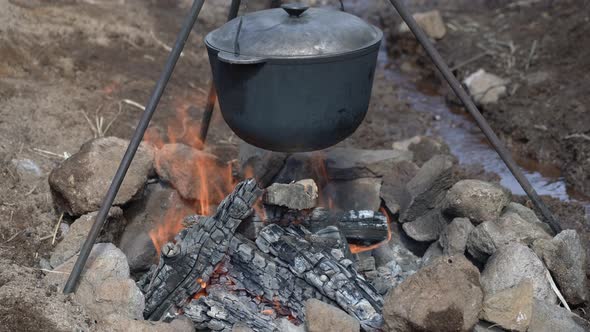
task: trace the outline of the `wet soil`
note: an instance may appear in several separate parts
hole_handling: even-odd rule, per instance
[[[190,1],[96,0],[11,0],[0,3],[0,70],[0,200],[0,271],[19,271],[0,275],[0,326],[10,326],[10,331],[34,331],[39,325],[50,331],[71,330],[71,326],[92,328],[92,323],[79,308],[57,290],[49,290],[39,279],[46,272],[39,269],[41,260],[49,257],[55,225],[60,217],[54,208],[47,181],[49,172],[68,155],[76,152],[79,146],[96,135],[97,120],[103,133],[129,139],[142,111],[121,101],[130,100],[145,105],[167,55],[167,46],[172,45]],[[364,148],[390,148],[394,141],[424,134],[442,136],[458,123],[445,106],[439,81],[424,61],[414,55],[404,58],[382,52],[368,115],[358,131],[342,144]],[[206,5],[151,124],[148,134],[168,141],[168,132],[187,132],[176,139],[191,145],[197,144],[189,129],[199,124],[210,80],[210,70],[202,40],[205,32],[225,21],[228,0],[222,5]],[[208,141],[227,160],[236,158],[239,139],[229,130],[216,109]],[[552,205],[571,226],[589,234],[583,220],[583,206],[557,200]],[[461,176],[495,179],[494,170],[475,162],[464,164]],[[371,5],[364,8],[365,17],[377,24],[383,24],[380,7]],[[565,155],[579,151],[574,148],[551,155],[558,159],[557,167],[567,170]],[[26,303],[10,301],[20,289],[26,289]],[[462,39],[450,32],[448,44],[444,40],[438,46],[452,48],[452,41]],[[248,10],[256,10],[264,1],[248,0]],[[46,296],[38,304],[43,310],[27,309],[34,305],[34,297]],[[529,67],[539,71],[544,62],[540,57]],[[552,43],[538,39],[544,55]],[[568,51],[565,62],[573,63],[576,52]],[[504,139],[511,140],[510,131],[501,131]],[[458,60],[467,58],[470,52],[455,55]],[[502,124],[492,119],[494,127],[501,130]],[[474,132],[467,122],[461,124],[470,132]],[[547,131],[553,131],[552,122],[547,122]],[[73,219],[65,215],[64,222],[71,223]],[[59,307],[69,314],[60,316]],[[527,145],[519,143],[510,146],[519,147]],[[473,14],[463,11],[466,18]],[[537,103],[542,98],[531,98]]]

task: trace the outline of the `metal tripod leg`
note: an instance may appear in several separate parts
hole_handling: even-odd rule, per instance
[[[81,249],[78,257],[66,283],[64,289],[65,294],[73,292],[94,244],[103,226],[111,206],[123,181],[127,171],[143,138],[143,136],[156,109],[161,97],[170,78],[191,31],[204,4],[204,0],[195,0],[191,8],[190,13],[185,20],[172,50],[169,55],[162,73],[152,93],[145,110],[142,115],[137,127],[109,188],[104,198],[100,209],[92,227]]]
[[[547,207],[542,201],[537,193],[511,156],[509,151],[505,148],[501,142],[473,102],[470,97],[453,74],[438,52],[420,27],[400,0],[389,0],[400,15],[427,53],[437,68],[474,119],[489,141],[538,210],[555,233],[561,232],[561,227]]]

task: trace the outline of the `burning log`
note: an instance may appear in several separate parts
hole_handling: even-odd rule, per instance
[[[330,303],[334,303],[305,280],[292,272],[287,264],[279,259],[261,251],[255,244],[237,233],[231,241],[228,253],[230,257],[230,264],[226,264],[227,275],[236,290],[242,289],[275,305],[275,310],[284,316],[289,316],[299,322],[303,321],[305,299],[315,298]]]
[[[224,199],[213,216],[204,219],[179,233],[173,242],[168,242],[163,246],[159,263],[149,274],[148,280],[144,281],[144,291],[146,302],[144,313],[145,319],[158,320],[166,313],[175,314],[178,308],[183,307],[193,295],[204,289],[216,267],[224,258],[230,242],[236,229],[242,220],[252,214],[254,204],[261,194],[261,191],[254,180],[247,180],[237,185],[233,193]]]
[[[325,296],[335,302],[348,313],[359,320],[363,328],[368,331],[378,330],[382,324],[381,312],[383,301],[380,295],[354,269],[350,260],[343,258],[339,261],[332,256],[314,247],[304,239],[304,233],[298,226],[291,226],[284,229],[272,223],[261,231],[256,241],[257,248],[278,258],[288,266],[290,271],[314,287]]]
[[[314,232],[331,225],[335,226],[340,230],[347,240],[354,242],[366,242],[373,243],[382,241],[387,239],[389,232],[388,219],[383,213],[379,212],[365,210],[335,211],[320,207],[307,211],[300,211],[290,210],[279,207],[267,207],[267,218],[264,223],[269,224],[271,223],[285,226],[293,224],[299,224],[303,225],[313,232]]]

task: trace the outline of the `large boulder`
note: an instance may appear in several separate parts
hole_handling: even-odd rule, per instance
[[[129,143],[128,141],[114,137],[106,137],[92,140],[82,145],[79,151],[63,162],[50,173],[49,182],[54,200],[58,207],[71,215],[78,216],[90,212],[98,210],[109,187]],[[114,205],[121,205],[126,203],[136,196],[143,188],[148,177],[153,167],[153,151],[149,146],[142,144],[139,148],[114,201]]]
[[[486,221],[493,221],[499,217],[503,210],[510,201],[511,195],[508,190],[499,185],[478,180],[461,180],[452,186],[452,187],[447,193],[444,204],[444,212],[453,217],[461,217],[468,218],[476,225]]]
[[[480,315],[481,318],[511,331],[521,331],[523,332],[527,330],[531,320],[533,307],[533,285],[530,280],[526,279],[513,288],[506,289],[485,297],[482,311]]]
[[[360,324],[358,320],[348,315],[347,313],[336,307],[316,299],[310,299],[305,302],[306,327],[308,332],[323,332],[328,331],[351,332],[360,332]]]
[[[383,311],[387,331],[403,332],[408,331],[469,331],[478,322],[478,315],[482,307],[483,294],[480,286],[478,269],[462,256],[440,257],[413,275],[409,277],[397,287],[392,289],[386,296]]]
[[[526,279],[532,280],[534,291],[534,297],[554,304],[557,298],[550,285],[547,275],[549,273],[541,261],[533,251],[523,244],[517,243],[510,243],[499,248],[487,262],[481,276],[481,284],[486,296],[490,296],[503,290],[514,287]]]
[[[535,242],[533,246],[534,249],[544,261],[547,267],[552,273],[552,275],[568,303],[572,305],[579,305],[589,300],[589,287],[586,275],[586,270],[587,258],[579,236],[575,230],[564,230],[551,240],[541,239]]]

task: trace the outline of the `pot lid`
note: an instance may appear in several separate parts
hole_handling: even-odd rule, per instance
[[[312,8],[299,4],[286,4],[281,8],[258,11],[233,19],[221,27],[209,33],[205,38],[207,45],[217,50],[245,56],[252,56],[268,58],[283,58],[325,56],[349,53],[369,47],[381,41],[382,33],[379,29],[367,23],[356,16],[340,11],[328,9]]]

